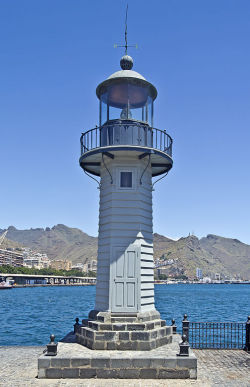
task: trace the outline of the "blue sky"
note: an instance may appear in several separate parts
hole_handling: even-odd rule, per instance
[[[192,0],[144,1],[134,0],[129,2],[128,37],[130,43],[138,43],[139,48],[128,50],[135,60],[134,68],[155,85],[158,91],[158,97],[155,103],[155,127],[166,130],[174,139],[173,157],[174,166],[168,177],[155,185],[154,200],[154,231],[173,238],[178,238],[192,232],[200,238],[210,233],[235,238],[250,244],[250,150],[250,79],[249,75],[250,63],[249,41],[250,31],[250,2],[246,0]],[[98,191],[95,183],[86,176],[78,165],[80,133],[98,124],[98,101],[95,94],[96,85],[119,68],[119,60],[123,53],[122,49],[113,49],[114,43],[123,43],[126,2],[121,0],[66,0],[0,0],[0,126],[1,140],[0,163],[1,167],[0,186],[0,229],[13,225],[18,228],[45,227],[60,223],[79,228],[91,235],[97,235],[98,223]]]

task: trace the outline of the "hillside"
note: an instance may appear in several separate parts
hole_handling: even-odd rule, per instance
[[[50,228],[47,227],[46,229],[40,228],[25,230],[18,230],[12,226],[8,227],[7,239],[16,242],[23,246],[32,248],[33,250],[46,253],[50,259],[70,259],[73,263],[80,262],[84,263],[88,260],[96,259],[97,253],[97,238],[90,236],[76,228],[70,228],[64,225],[60,224]]]
[[[184,274],[191,277],[195,276],[197,266],[203,270],[203,275],[211,276],[216,273],[231,277],[239,275],[246,279],[250,279],[250,246],[243,243],[235,239],[226,238],[210,234],[203,238],[199,239],[195,236],[190,236],[181,238],[175,241],[159,234],[154,234],[154,249],[155,259],[163,256],[168,259],[173,259],[174,263],[168,266],[169,274]],[[73,263],[82,262],[84,263],[96,258],[97,254],[97,238],[90,236],[76,228],[70,228],[64,225],[60,224],[50,228],[41,228],[26,230],[18,230],[11,225],[8,229],[7,238],[2,246],[16,247],[22,245],[38,251],[47,253],[50,259],[70,259]],[[4,231],[0,229],[0,234]]]
[[[177,259],[177,262],[169,266],[169,273],[184,274],[191,277],[195,276],[197,266],[203,270],[203,275],[211,276],[215,273],[219,273],[225,276],[233,277],[239,275],[246,279],[250,279],[250,246],[243,243],[235,239],[226,238],[210,234],[203,238],[199,239],[195,236],[190,236],[174,241],[157,234],[154,234],[154,250],[155,256],[160,257],[163,255],[168,259]]]

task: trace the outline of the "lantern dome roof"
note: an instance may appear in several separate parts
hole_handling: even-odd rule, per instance
[[[132,57],[125,55],[120,59],[121,70],[118,71],[112,74],[104,81],[97,86],[96,93],[99,100],[101,96],[105,91],[108,86],[119,82],[131,84],[143,87],[148,87],[150,95],[152,96],[153,100],[157,97],[157,91],[155,87],[149,82],[139,73],[133,70],[132,71],[133,63]]]

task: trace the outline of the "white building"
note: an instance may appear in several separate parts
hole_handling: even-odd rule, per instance
[[[196,268],[196,278],[200,280],[201,279],[203,278],[203,274],[202,269],[198,268]]]

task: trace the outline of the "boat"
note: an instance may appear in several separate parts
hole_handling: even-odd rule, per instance
[[[0,290],[3,290],[12,289],[12,286],[8,280],[6,282],[5,280],[0,278]]]

